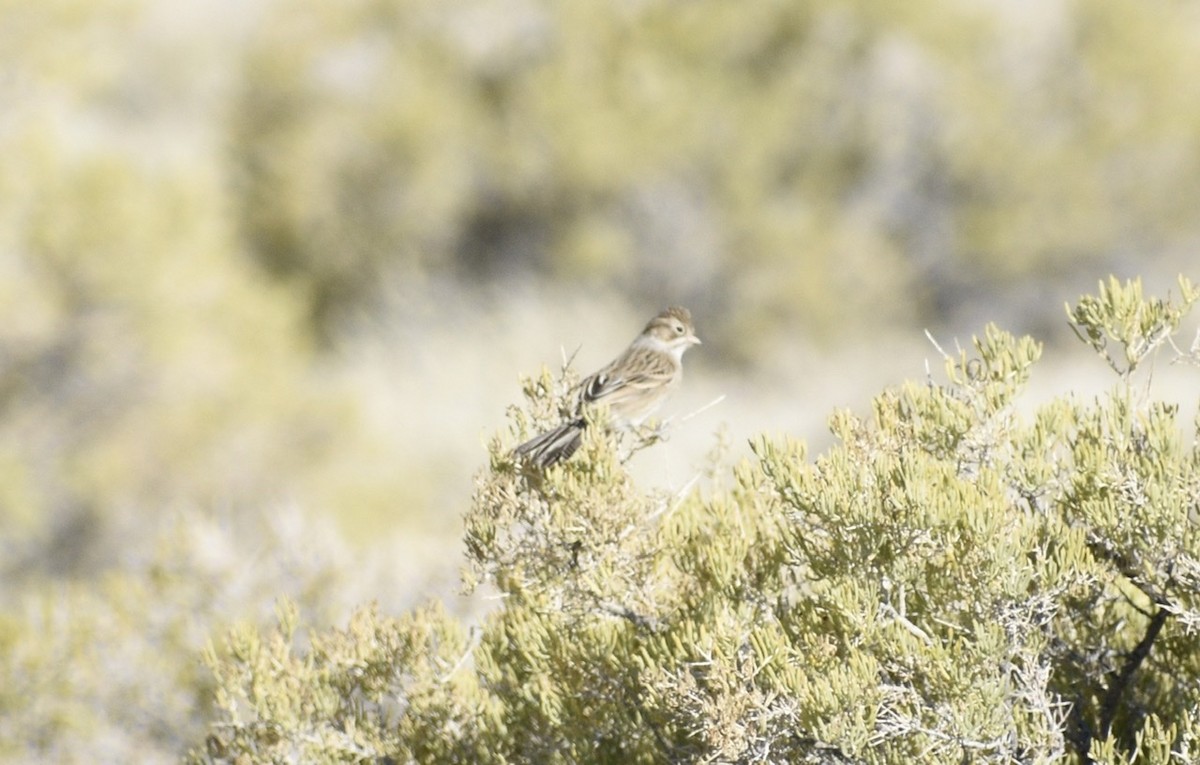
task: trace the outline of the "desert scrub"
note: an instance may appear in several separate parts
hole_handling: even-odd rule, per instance
[[[437,603],[395,618],[365,607],[344,631],[306,632],[286,604],[275,631],[239,630],[215,645],[205,658],[217,679],[216,716],[191,762],[719,762],[1004,763],[1192,761],[1197,755],[1200,557],[1195,535],[1200,455],[1181,431],[1174,404],[1154,400],[1138,374],[1177,333],[1198,293],[1182,278],[1179,298],[1146,299],[1138,283],[1111,281],[1067,311],[1075,329],[1118,373],[1112,393],[1086,403],[1067,396],[1023,414],[1019,399],[1042,353],[1040,344],[989,325],[968,349],[944,354],[944,379],[912,382],[879,394],[866,415],[837,411],[829,419],[837,443],[812,459],[799,440],[759,438],[723,485],[668,496],[642,492],[622,469],[629,444],[591,428],[577,457],[542,473],[515,464],[509,449],[530,431],[555,419],[572,377],[545,374],[526,385],[527,406],[513,411],[511,431],[495,436],[466,521],[466,585],[493,588],[498,605],[475,625],[462,625]]]

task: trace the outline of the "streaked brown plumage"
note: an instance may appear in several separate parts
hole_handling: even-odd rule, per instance
[[[682,379],[681,355],[689,348],[701,342],[695,335],[690,313],[682,307],[670,307],[649,321],[641,333],[619,357],[581,382],[575,416],[569,421],[518,446],[515,451],[516,455],[541,468],[548,467],[568,458],[578,449],[586,423],[583,413],[584,408],[595,403],[607,404],[614,424],[626,428],[638,425],[653,413]]]

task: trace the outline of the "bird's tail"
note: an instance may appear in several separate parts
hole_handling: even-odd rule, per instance
[[[569,458],[579,447],[582,441],[582,433],[587,424],[583,418],[565,423],[556,428],[541,434],[516,447],[514,454],[540,468],[547,468]]]

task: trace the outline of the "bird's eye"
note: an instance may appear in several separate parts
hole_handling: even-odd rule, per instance
[[[681,324],[676,324],[675,326],[675,330],[677,334],[683,334],[684,332],[684,328]]]

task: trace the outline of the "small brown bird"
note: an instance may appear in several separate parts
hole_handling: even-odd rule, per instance
[[[682,307],[670,307],[651,319],[640,334],[619,357],[581,382],[575,414],[569,421],[518,446],[513,453],[541,468],[546,468],[570,457],[580,446],[586,421],[582,414],[586,406],[598,403],[607,404],[614,424],[624,429],[639,425],[656,410],[682,379],[682,356],[687,349],[702,342],[696,337],[690,312]]]

